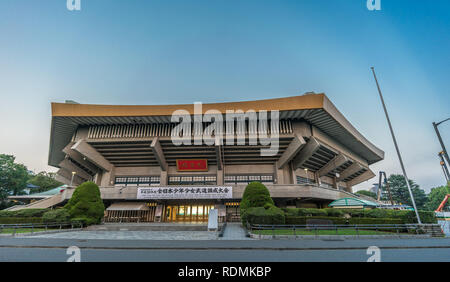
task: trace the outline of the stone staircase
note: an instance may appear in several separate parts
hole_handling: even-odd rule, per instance
[[[194,224],[174,223],[105,223],[100,225],[93,225],[86,228],[86,230],[93,231],[207,231],[207,224],[200,224],[192,223]]]
[[[430,234],[433,237],[445,237],[445,235],[440,224],[423,224],[421,227],[426,234]]]

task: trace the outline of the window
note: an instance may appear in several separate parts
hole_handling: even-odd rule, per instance
[[[266,174],[264,175],[225,175],[224,178],[224,183],[229,185],[238,184],[247,184],[251,182],[259,182],[269,184],[273,184],[274,178],[272,174]]]
[[[120,176],[115,178],[115,185],[118,186],[151,186],[160,185],[160,176],[132,176],[128,177],[122,176]]]
[[[196,175],[194,176],[169,176],[168,183],[170,185],[216,185],[217,183],[217,177],[215,176]]]

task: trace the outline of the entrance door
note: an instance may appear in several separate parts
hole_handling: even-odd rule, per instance
[[[167,206],[166,221],[175,222],[203,222],[208,221],[209,210],[215,207],[212,205],[185,205],[182,204],[178,205]]]

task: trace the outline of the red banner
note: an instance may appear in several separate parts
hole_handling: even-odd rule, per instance
[[[208,171],[208,168],[207,159],[177,159],[176,162],[178,171]]]

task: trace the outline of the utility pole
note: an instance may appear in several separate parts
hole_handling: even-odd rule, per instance
[[[442,123],[447,121],[450,120],[450,118],[448,118],[444,120],[437,123],[434,122],[432,123],[437,135],[439,141],[442,148],[443,153],[447,162],[447,166],[448,164],[450,167],[450,159],[447,152],[443,141],[441,137],[440,133],[438,129],[438,126]],[[448,171],[447,172],[448,174]]]
[[[410,184],[406,172],[398,145],[395,136],[389,117],[385,104],[379,84],[374,70],[374,67],[371,67],[372,72],[376,83],[379,94],[381,101],[385,114],[389,127],[392,138],[397,152],[398,157],[401,167],[408,189],[415,212],[417,218],[418,224],[422,224],[416,205]]]
[[[450,176],[449,171],[443,157],[443,152],[440,152],[438,155],[439,158],[440,156],[440,163],[444,173],[446,180],[446,182],[449,182],[450,180]]]

